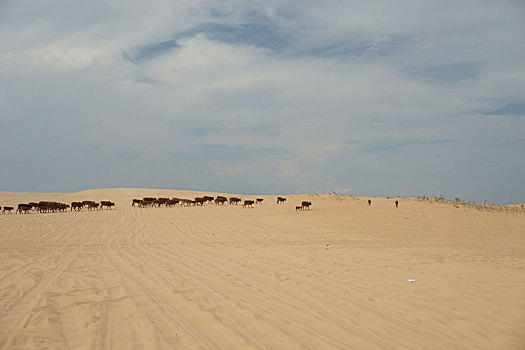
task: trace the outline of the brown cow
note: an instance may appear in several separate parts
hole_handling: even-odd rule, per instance
[[[257,198],[256,200],[256,204],[262,204],[263,200],[263,198]]]
[[[6,211],[10,213],[13,211],[11,210],[15,210],[14,209],[13,207],[5,206],[3,208],[3,213],[7,212]]]
[[[301,210],[302,210],[302,206],[296,206],[296,211]]]
[[[194,201],[196,205],[200,206],[204,206],[203,205],[207,200],[205,198],[201,197],[195,197]]]
[[[135,204],[139,205],[141,201],[140,199],[132,199],[132,207],[136,206],[135,205]]]
[[[104,209],[102,208],[107,207],[108,209],[112,209],[110,208],[116,205],[113,202],[109,201],[101,201],[100,204],[101,209]]]
[[[229,202],[230,205],[234,204],[237,205],[240,201],[241,203],[241,199],[237,197],[230,197]]]
[[[396,208],[398,208],[399,202],[400,201],[396,200],[395,203]]]
[[[248,206],[253,207],[254,201],[252,200],[245,200],[243,206],[243,208],[248,207]]]
[[[218,205],[218,204],[225,205],[223,204],[229,200],[225,197],[219,196],[215,199],[215,204]]]
[[[83,206],[81,202],[72,202],[71,205],[71,211],[76,210],[76,211],[80,211],[81,210]]]
[[[286,200],[286,198],[282,197],[277,197],[277,204],[281,203],[285,204],[284,203]]]
[[[179,199],[171,199],[167,201],[166,204],[167,207],[172,207],[178,204],[179,203]]]
[[[99,210],[99,208],[100,204],[98,203],[93,202],[88,204],[88,210]]]
[[[82,207],[86,207],[89,208],[89,205],[94,203],[96,202],[92,201],[86,200],[87,201],[82,201]]]
[[[368,201],[368,205],[371,206],[372,201],[369,199]]]
[[[181,201],[181,205],[184,206],[189,206],[191,205],[193,201],[188,199],[182,199]]]
[[[29,202],[28,205],[30,205],[32,208],[32,210],[36,210],[38,207],[38,203],[34,202]]]
[[[23,213],[28,213],[31,208],[32,207],[28,204],[20,203],[18,205],[16,213],[21,212],[19,213],[25,212]]]
[[[302,206],[302,210],[306,209],[305,208],[309,210],[309,207],[312,203],[308,201],[303,201],[301,205]]]

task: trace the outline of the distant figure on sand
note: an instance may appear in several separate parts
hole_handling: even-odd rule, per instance
[[[368,203],[369,207],[370,206],[372,202],[369,198]]]
[[[395,203],[396,208],[398,208],[399,202],[400,201],[396,200]]]

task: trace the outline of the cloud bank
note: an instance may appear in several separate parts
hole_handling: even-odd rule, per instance
[[[444,1],[421,2],[293,1],[204,1],[104,2],[100,1],[76,2],[49,0],[36,3],[28,1],[5,1],[0,4],[0,132],[1,190],[30,191],[72,191],[96,187],[152,187],[266,194],[339,191],[356,195],[438,195],[499,203],[524,202],[525,190],[521,184],[525,170],[522,154],[525,147],[525,69],[522,64],[525,7],[519,1]]]

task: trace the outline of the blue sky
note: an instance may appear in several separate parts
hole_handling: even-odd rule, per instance
[[[359,195],[416,195],[458,197],[471,201],[495,203],[524,202],[525,148],[525,45],[525,5],[520,1],[405,1],[401,2],[379,1],[183,1],[123,2],[46,0],[40,1],[4,1],[0,3],[0,148],[0,191],[69,191],[105,187],[142,187],[203,190],[253,194],[325,192]]]

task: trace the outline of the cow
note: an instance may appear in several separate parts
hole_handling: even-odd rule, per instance
[[[237,197],[230,197],[229,202],[230,205],[234,204],[237,205],[240,201],[241,203],[241,199]]]
[[[182,199],[181,201],[181,205],[184,206],[189,206],[191,205],[193,201],[189,199]]]
[[[155,202],[154,200],[154,204],[158,206],[159,207],[166,204],[169,200],[169,198],[158,198]]]
[[[50,202],[46,201],[41,201],[37,204],[37,208],[40,213],[44,213],[50,211]]]
[[[305,208],[309,210],[309,207],[312,203],[308,201],[304,201],[301,203],[302,209],[303,211]]]
[[[252,200],[245,200],[243,206],[243,208],[248,207],[248,206],[253,207],[254,201]]]
[[[36,210],[38,207],[38,203],[34,202],[29,202],[28,205],[30,205],[32,208],[32,210]]]
[[[112,202],[110,201],[101,201],[100,203],[100,207],[102,210],[105,206],[106,207],[109,209],[112,209],[110,208],[116,205]]]
[[[88,204],[88,210],[99,210],[99,208],[100,204],[98,203],[92,202]]]
[[[86,207],[89,208],[89,205],[94,203],[96,202],[92,201],[86,200],[87,201],[82,201],[82,207]]]
[[[179,199],[171,199],[167,201],[166,204],[167,207],[172,207],[178,204],[176,203],[179,203]]]
[[[399,202],[400,201],[396,200],[395,203],[396,208],[398,208]]]
[[[302,206],[296,206],[296,211],[301,210],[302,210]]]
[[[210,203],[214,200],[214,197],[210,196],[205,196],[203,197],[205,200],[206,201]]]
[[[368,201],[368,205],[371,206],[372,201],[369,199]]]
[[[70,208],[71,206],[71,211],[75,210],[76,211],[80,211],[82,208],[83,207],[82,202],[72,202]]]
[[[166,204],[169,199],[170,198],[159,198],[157,199],[152,201],[152,205],[154,206],[161,207],[161,206]]]
[[[132,199],[132,207],[136,206],[134,205],[137,204],[139,206],[141,202],[141,200],[139,199]]]
[[[263,200],[263,198],[257,198],[256,200],[256,204],[262,204]]]
[[[285,204],[284,203],[286,200],[286,198],[282,197],[277,197],[277,204],[281,203]]]
[[[201,197],[195,197],[194,201],[196,205],[203,206],[203,205],[207,200],[205,198]]]
[[[13,212],[11,211],[15,209],[14,208],[9,206],[4,206],[3,209],[3,213],[7,212],[6,211],[10,213]]]
[[[62,212],[68,211],[67,210],[70,206],[68,204],[62,203],[58,203],[58,210]]]
[[[215,200],[215,204],[218,205],[218,204],[225,205],[223,204],[229,200],[226,197],[218,196],[217,197]]]
[[[27,213],[31,210],[31,206],[28,204],[22,203],[18,204],[18,205],[16,213],[20,212],[20,215],[22,212]]]

